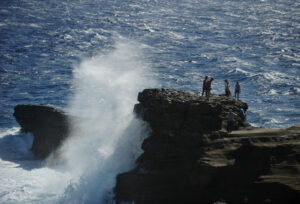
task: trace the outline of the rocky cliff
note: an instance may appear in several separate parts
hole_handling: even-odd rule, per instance
[[[174,90],[160,89],[148,89],[138,94],[139,104],[135,104],[134,111],[140,119],[147,121],[152,131],[149,137],[145,139],[142,145],[144,152],[136,161],[136,168],[129,172],[118,174],[115,189],[115,197],[117,204],[122,201],[133,202],[137,204],[184,203],[213,203],[219,201],[229,203],[300,203],[300,125],[281,130],[251,127],[240,115],[240,109],[247,110],[248,106],[244,102],[218,95],[213,95],[208,101],[197,93]],[[58,148],[67,136],[70,130],[69,123],[70,117],[63,112],[52,107],[41,105],[17,105],[15,109],[14,116],[24,131],[33,133],[34,138],[32,150],[36,157],[43,159]]]
[[[240,109],[248,110],[247,104],[224,96],[214,95],[208,100],[196,93],[175,90],[157,89],[147,89],[137,95],[139,103],[135,106],[134,110],[138,117],[148,122],[152,130],[151,134],[142,144],[143,153],[136,162],[137,166],[134,170],[118,175],[115,193],[117,203],[122,201],[133,202],[137,204],[170,203],[211,203],[219,201],[230,203],[295,203],[300,202],[300,127],[296,126],[285,130],[276,130],[252,127],[240,116]],[[231,131],[227,132],[228,124]]]
[[[62,142],[67,136],[69,131],[68,116],[62,111],[52,107],[44,105],[16,105],[14,112],[14,116],[24,132],[29,132],[33,134],[34,138],[31,150],[38,159],[42,159],[46,158],[49,154],[57,149]]]

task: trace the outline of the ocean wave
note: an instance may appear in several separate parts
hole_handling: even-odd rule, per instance
[[[35,168],[39,165],[32,165],[33,157],[24,158],[24,155],[30,155],[30,134],[24,135],[18,129],[12,128],[16,123],[12,115],[14,105],[18,103],[48,103],[66,107],[68,99],[74,92],[76,88],[71,82],[72,76],[76,74],[72,70],[84,56],[93,56],[97,53],[109,53],[116,48],[113,41],[120,36],[124,36],[142,44],[147,53],[143,58],[159,80],[155,87],[173,88],[200,91],[204,75],[214,76],[213,93],[224,93],[224,79],[228,78],[230,82],[241,81],[241,99],[249,104],[248,121],[256,126],[273,127],[286,127],[298,123],[300,115],[299,108],[300,81],[299,72],[300,63],[298,43],[299,35],[299,3],[291,0],[273,2],[269,0],[257,1],[252,4],[247,1],[212,1],[208,0],[198,1],[193,0],[179,1],[151,1],[147,0],[135,1],[78,1],[70,0],[66,2],[45,0],[41,1],[20,0],[18,1],[2,1],[3,5],[0,10],[2,19],[0,23],[1,33],[0,65],[1,103],[1,126],[10,128],[0,129],[1,174],[0,203],[58,203],[52,198],[60,196],[71,181],[71,176],[52,167]],[[70,193],[70,201],[74,195],[83,198],[89,186],[85,181],[96,182],[95,188],[92,187],[92,197],[96,195],[102,178],[109,179],[107,175],[100,177],[100,172],[95,171],[95,176],[81,178],[81,189]],[[87,90],[88,95],[78,102],[87,103],[91,98],[89,93],[93,93],[98,100],[103,90],[109,85],[116,86],[115,80],[111,79],[102,84],[96,79],[97,85]],[[91,141],[93,148],[86,158],[75,160],[74,169],[97,154],[105,155],[107,151],[98,152]],[[98,108],[91,110],[87,115],[102,115],[114,107],[115,99],[102,111]],[[129,63],[118,63],[119,68],[126,67],[132,71],[141,66]],[[126,71],[112,77],[121,81],[129,75]],[[106,97],[120,92],[120,87],[105,93]],[[118,94],[117,101],[123,101],[125,96]],[[97,123],[93,127],[101,126],[108,121],[106,117],[103,123]],[[91,74],[91,78],[80,81],[87,84],[95,74]],[[80,158],[83,151],[75,147]],[[102,57],[99,64],[108,60]],[[137,92],[131,97],[136,101]],[[115,130],[115,119],[111,124]],[[131,105],[124,105],[132,111]],[[125,84],[121,88],[131,88]],[[117,60],[110,60],[113,65]],[[109,77],[103,75],[103,80]],[[110,130],[106,135],[112,135]],[[134,76],[130,81],[135,82]],[[107,69],[108,73],[114,69]],[[141,88],[138,84],[134,88]],[[119,161],[112,163],[118,165]],[[231,84],[232,90],[235,84]],[[95,135],[100,133],[96,130]]]
[[[245,80],[245,79],[255,77],[257,74],[254,73],[249,71],[244,70],[240,68],[236,68],[229,70],[225,75],[225,77],[231,79],[229,78],[233,78],[240,81]]]
[[[149,26],[150,25],[144,24],[144,25],[144,30],[152,33],[156,31]]]
[[[238,69],[236,69],[231,71],[226,74],[228,76],[235,75],[234,78],[240,78],[240,80],[248,80],[252,81],[253,85],[258,86],[262,88],[268,88],[268,93],[269,91],[272,95],[273,94],[276,87],[276,91],[285,91],[281,88],[287,88],[292,86],[293,87],[299,83],[299,77],[292,76],[287,74],[275,71],[254,73],[245,71]],[[297,88],[291,88],[291,91],[296,91],[297,93]]]
[[[286,92],[284,92],[284,95],[296,95],[300,94],[300,87],[292,87]]]
[[[0,128],[0,138],[10,135],[15,135],[19,133],[20,129],[19,127],[14,127],[10,128]]]
[[[30,154],[29,150],[31,146],[33,139],[32,135],[23,133],[20,132],[20,128],[18,127],[14,127],[12,128],[8,128],[0,129],[0,160],[16,161],[20,158],[28,156]]]

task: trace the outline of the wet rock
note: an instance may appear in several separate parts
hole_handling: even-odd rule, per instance
[[[31,150],[38,159],[43,159],[50,155],[49,154],[57,149],[61,144],[64,139],[68,136],[69,130],[68,118],[66,114],[62,111],[53,107],[48,106],[44,105],[17,105],[14,110],[14,116],[24,132],[28,132],[32,133],[34,138]]]

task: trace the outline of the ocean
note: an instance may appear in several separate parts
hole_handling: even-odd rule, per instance
[[[0,179],[0,203],[112,203],[116,175],[134,167],[134,161],[141,152],[140,145],[149,131],[144,123],[134,118],[132,111],[137,99],[137,94],[145,88],[171,88],[198,92],[202,92],[202,82],[206,74],[214,79],[212,93],[219,94],[224,93],[224,80],[229,79],[232,93],[237,80],[241,85],[240,99],[248,103],[247,119],[252,125],[270,128],[286,128],[300,123],[300,2],[292,0],[221,0],[217,1],[205,0],[109,0],[46,0],[42,1],[26,0],[1,0],[0,5]],[[22,133],[12,114],[16,104],[49,104],[82,118],[75,126],[70,139],[60,148],[62,163],[51,157],[44,161],[35,160],[30,150],[33,135]]]

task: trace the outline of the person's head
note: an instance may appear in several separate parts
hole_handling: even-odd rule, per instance
[[[225,79],[225,83],[228,83],[228,81],[229,80]]]
[[[236,83],[237,84],[239,84],[238,80]]]
[[[215,80],[213,79],[215,78],[211,78],[211,81]]]
[[[208,76],[206,74],[205,79],[208,79]]]

